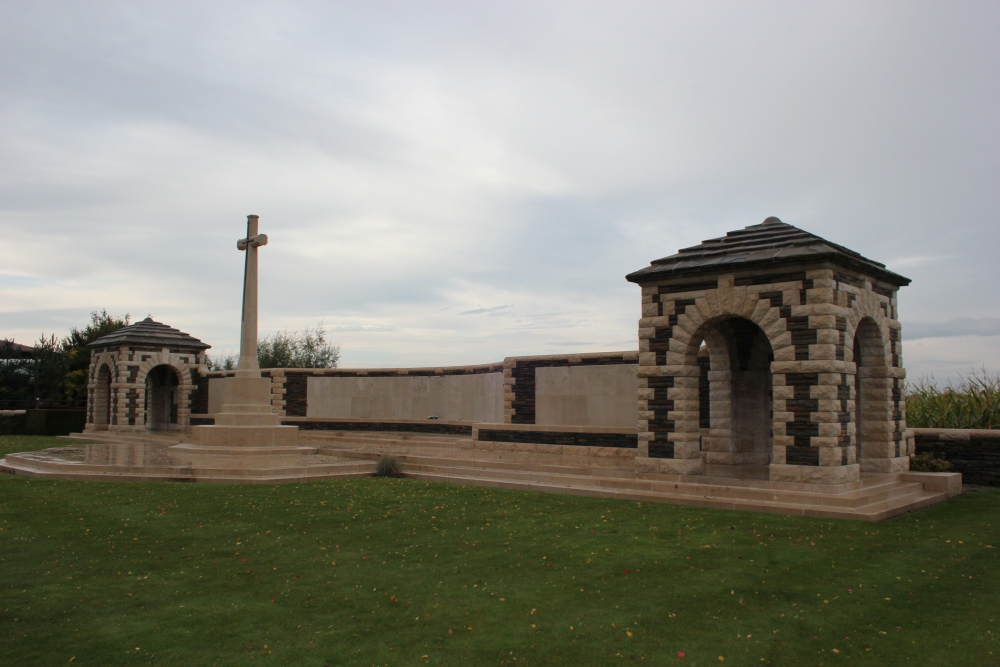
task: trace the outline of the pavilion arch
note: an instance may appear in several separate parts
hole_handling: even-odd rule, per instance
[[[144,420],[147,430],[164,430],[177,429],[179,424],[178,415],[181,402],[181,374],[179,370],[168,364],[160,364],[151,368],[144,374],[143,383],[145,387],[144,396]]]
[[[111,420],[111,402],[112,368],[106,363],[102,363],[97,370],[93,393],[94,397],[93,402],[94,410],[92,419],[96,430],[107,430]]]
[[[771,365],[774,359],[772,341],[761,327],[751,319],[733,314],[724,314],[706,321],[693,334],[684,351],[684,365],[699,366],[699,360],[708,357],[707,372],[702,365],[698,394],[698,413],[686,412],[687,422],[697,416],[701,450],[707,474],[720,476],[767,479],[773,448],[773,384]],[[693,423],[678,424],[678,430],[693,428]]]

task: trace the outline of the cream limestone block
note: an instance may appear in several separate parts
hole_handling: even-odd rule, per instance
[[[811,446],[823,448],[832,447],[839,447],[839,437],[825,436],[813,436],[810,440]]]
[[[807,290],[806,299],[806,304],[828,304],[833,302],[834,294],[834,290],[832,287],[826,288],[813,286],[815,287]]]
[[[785,331],[774,337],[769,339],[773,351],[787,347],[792,346],[792,335],[790,331]],[[794,354],[794,347],[793,352]]]
[[[672,376],[678,379],[684,377],[692,377],[696,378],[700,377],[700,369],[697,365],[677,364],[669,364],[659,367],[661,375]]]
[[[697,353],[690,349],[690,344],[686,341],[681,341],[676,337],[672,337],[668,342],[668,351],[678,353],[687,356],[689,353],[693,355]]]
[[[698,399],[698,390],[697,386],[677,386],[676,383],[674,387],[668,388],[667,393],[668,398],[676,400],[687,400],[692,401],[697,405]]]
[[[739,288],[745,290],[745,295],[740,315],[748,319],[752,319],[760,301],[758,294],[751,293],[747,288]]]
[[[840,401],[835,399],[820,399],[818,402],[818,406],[817,413],[827,413],[832,415],[836,415],[839,412],[841,405]]]
[[[786,450],[784,446],[773,446],[772,449],[772,464],[785,464],[786,458]]]
[[[817,303],[792,306],[792,315],[797,317],[804,316],[826,316],[850,318],[852,310],[838,304],[828,303]]]
[[[637,456],[634,460],[635,470],[638,473],[659,473],[659,460],[641,456]]]
[[[657,317],[659,314],[659,305],[655,303],[642,303],[641,313],[643,317]]]
[[[836,345],[830,344],[811,344],[808,346],[809,352],[810,361],[836,360]]]
[[[655,390],[650,388],[639,387],[637,395],[639,400],[650,400],[655,398]]]
[[[841,332],[834,329],[822,329],[817,331],[817,344],[839,345]]]
[[[654,411],[650,410],[644,410],[642,405],[638,411],[638,419],[643,420],[651,420],[655,419],[655,415]]]
[[[659,459],[659,471],[661,474],[682,475],[701,475],[704,471],[704,462],[699,458],[695,459]]]
[[[819,437],[829,437],[840,438],[842,429],[840,424],[836,422],[829,423],[825,422],[821,422],[818,424],[819,428]]]
[[[772,432],[773,436],[783,436],[787,434],[787,422],[780,422],[772,425]]]
[[[779,348],[773,350],[774,361],[779,362],[794,362],[796,350],[793,346],[787,346]]]
[[[700,447],[698,442],[675,442],[674,447],[674,459],[687,459],[700,458],[701,454]]]
[[[839,372],[835,373],[818,373],[818,384],[822,386],[839,386],[842,382],[842,373]],[[850,384],[851,380],[849,376],[847,379]]]
[[[677,328],[682,329],[690,335],[693,336],[697,334],[699,327],[703,324],[704,320],[699,315],[697,316],[687,311],[685,313],[677,316]]]
[[[646,285],[641,287],[641,293],[644,297],[647,296],[651,297],[658,294],[658,287],[655,285]]]
[[[649,340],[641,339],[637,342],[639,342],[639,352],[640,354],[644,353],[648,353],[650,351],[649,346]]]
[[[817,278],[813,280],[814,289],[829,288],[834,291],[837,287],[836,281],[832,279]]]
[[[640,442],[649,442],[655,440],[655,434],[648,431],[640,430],[637,437]]]
[[[770,300],[760,300],[757,305],[750,319],[763,328],[770,324],[776,320],[780,319],[780,310],[775,307],[770,307]]]
[[[774,463],[770,465],[770,481],[812,484],[842,484],[860,481],[860,471],[859,466],[855,465],[825,467],[821,466],[810,466],[788,465]]]
[[[734,279],[733,275],[724,275],[719,277],[716,295],[721,313],[734,313],[734,300],[735,296],[734,291]]]
[[[692,342],[692,334],[681,328],[675,327],[672,332],[671,341],[677,341],[687,346]]]
[[[733,287],[733,298],[730,312],[738,316],[742,316],[746,305],[748,294],[745,286]]]
[[[673,432],[666,434],[666,441],[677,443],[686,442],[700,442],[702,436],[701,436],[699,428],[694,430],[685,432]]]
[[[888,474],[908,472],[909,468],[909,457],[904,457],[881,459],[870,459],[862,457],[860,460],[861,471],[866,472]]]
[[[686,365],[687,359],[687,355],[683,353],[668,350],[666,353],[666,365]],[[697,369],[697,365],[693,367]]]
[[[654,338],[656,334],[655,327],[643,327],[638,329],[638,338],[641,340]]]
[[[809,387],[809,392],[810,398],[817,399],[835,400],[839,401],[839,387],[831,385],[819,385]],[[787,387],[783,389],[788,389],[791,387]]]
[[[819,453],[819,466],[830,467],[840,466],[842,461],[842,449],[839,447],[831,447],[827,448],[820,448]]]
[[[696,396],[694,399],[682,400],[674,399],[674,411],[686,411],[697,412],[699,409],[699,401]]]
[[[643,326],[657,328],[667,328],[671,326],[668,314],[663,316],[660,316],[648,318]]]
[[[661,375],[660,371],[661,367],[653,365],[643,365],[641,362],[637,370],[637,374],[640,382],[650,377],[657,377]]]
[[[728,451],[730,447],[729,446],[729,438],[724,438],[712,436],[702,436],[701,442],[703,451],[710,452]]]
[[[772,373],[846,373],[846,366],[845,362],[833,360],[829,360],[811,361],[787,362],[774,362],[772,365]]]
[[[655,366],[656,362],[656,352],[641,352],[639,355],[639,366]]]
[[[669,411],[667,417],[675,422],[675,430],[671,435],[689,434],[700,438],[700,428],[697,413],[690,414],[680,413]]]
[[[763,329],[769,340],[773,339],[786,332],[786,324],[784,320],[779,318],[768,323]]]
[[[809,315],[809,328],[818,330],[823,329],[836,329],[836,316],[831,314],[829,315]]]
[[[774,419],[777,421],[788,422],[792,422],[795,418],[795,414],[792,412],[788,412],[780,410],[775,405],[774,414]]]

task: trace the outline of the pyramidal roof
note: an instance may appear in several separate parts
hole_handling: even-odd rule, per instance
[[[132,344],[159,347],[206,349],[212,347],[193,336],[148,318],[132,325],[124,327],[92,342],[87,346],[92,348],[103,347],[113,347]]]
[[[746,227],[741,230],[730,232],[724,237],[707,240],[696,246],[682,249],[676,254],[653,261],[650,266],[627,275],[627,281],[638,283],[650,280],[738,270],[755,269],[806,262],[812,263],[826,261],[855,270],[897,286],[904,286],[910,283],[909,279],[886,269],[884,264],[866,258],[856,252],[785,223],[775,217],[769,217],[763,223]]]

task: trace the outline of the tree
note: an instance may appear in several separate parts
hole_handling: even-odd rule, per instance
[[[66,371],[62,384],[62,392],[67,400],[82,400],[86,399],[87,375],[91,359],[91,350],[87,345],[130,324],[130,315],[126,313],[124,317],[112,316],[105,310],[91,312],[91,322],[82,329],[73,328],[61,344],[61,350],[66,356]]]
[[[0,343],[0,405],[4,405],[8,402],[13,402],[14,407],[23,407],[32,398],[32,387],[34,375],[34,365],[31,352],[27,352],[23,346],[15,344],[13,340],[3,339]]]
[[[304,331],[290,331],[285,330],[266,336],[258,341],[257,355],[260,368],[335,368],[340,358],[340,345],[326,341],[325,329],[321,321],[315,329],[307,327]],[[238,362],[238,354],[206,359],[210,370],[234,370]]]

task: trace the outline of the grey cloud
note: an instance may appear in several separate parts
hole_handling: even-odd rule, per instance
[[[323,318],[344,342],[345,360],[384,365],[467,363],[571,345],[618,348],[635,336],[640,294],[623,276],[658,257],[774,215],[894,267],[914,280],[899,296],[905,338],[996,331],[1000,196],[1000,138],[995,121],[1000,105],[1000,7],[994,3],[923,4],[908,2],[698,4],[497,2],[453,5],[431,1],[419,4],[200,3],[130,4],[5,3],[0,8],[0,233],[3,238],[0,336],[37,337],[37,331],[81,325],[93,308],[150,313],[225,350],[237,347],[241,259],[233,247],[247,213],[257,213],[272,242],[261,256],[262,331]],[[479,303],[518,304],[510,309],[472,308]],[[406,336],[369,336],[398,329]]]
[[[927,338],[944,338],[969,335],[984,336],[1000,336],[1000,318],[992,317],[973,318],[969,317],[962,317],[934,323],[903,323],[903,330],[904,340],[915,340]]]
[[[511,305],[502,305],[488,308],[479,308],[460,312],[459,315],[491,314],[496,314],[514,307]]]

